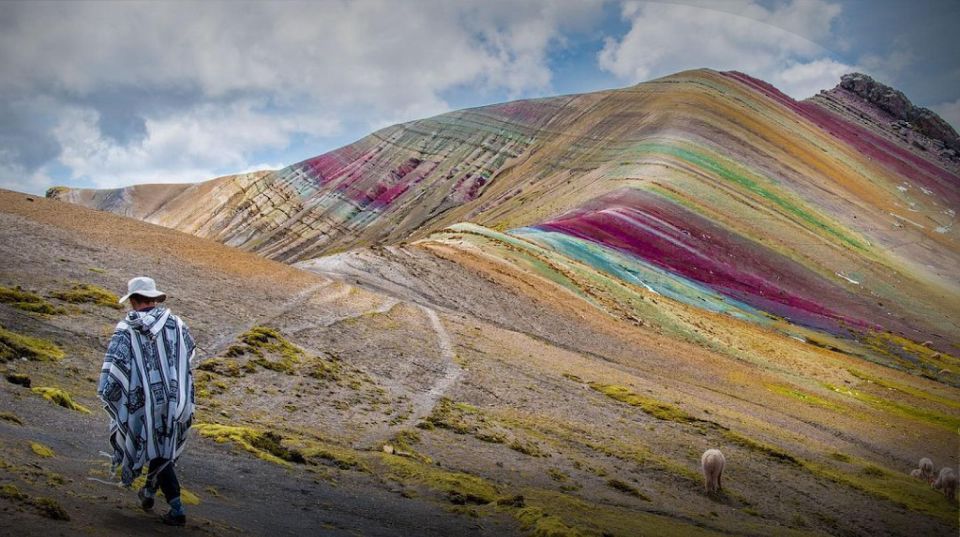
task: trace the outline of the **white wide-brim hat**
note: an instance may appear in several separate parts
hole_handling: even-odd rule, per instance
[[[133,295],[138,295],[150,298],[156,298],[158,302],[162,302],[166,299],[166,294],[157,290],[155,281],[151,278],[147,277],[136,277],[128,281],[128,293],[118,300],[120,304],[124,303]]]

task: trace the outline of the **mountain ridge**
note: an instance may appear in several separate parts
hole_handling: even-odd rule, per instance
[[[421,241],[465,221],[510,234],[525,247],[544,248],[562,264],[570,259],[690,304],[762,321],[769,316],[806,329],[862,343],[878,337],[887,343],[870,344],[889,354],[891,337],[929,343],[949,363],[960,319],[960,238],[953,225],[960,200],[960,167],[947,151],[933,151],[929,136],[893,130],[890,115],[841,85],[806,101],[797,102],[770,85],[740,72],[688,71],[622,89],[511,102],[463,110],[382,129],[350,145],[277,171],[221,179],[183,189],[167,203],[143,205],[157,208],[144,219],[287,262],[297,262],[365,246]],[[59,190],[53,196],[111,210],[124,210],[136,196]],[[912,356],[908,360],[928,375],[952,367]]]

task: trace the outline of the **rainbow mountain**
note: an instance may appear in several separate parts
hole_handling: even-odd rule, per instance
[[[385,128],[347,146],[279,170],[224,177],[191,185],[142,185],[112,190],[51,189],[48,196],[177,229],[325,274],[337,274],[406,296],[444,300],[444,291],[424,289],[418,278],[433,265],[416,261],[425,255],[452,261],[465,270],[494,277],[506,267],[533,275],[539,283],[517,291],[537,296],[539,284],[560,287],[581,305],[653,330],[736,354],[742,345],[723,334],[727,321],[704,327],[703,316],[761,326],[808,343],[960,386],[960,301],[960,236],[954,225],[960,200],[960,146],[956,132],[931,112],[913,106],[903,95],[862,75],[847,75],[836,88],[800,102],[745,74],[696,69],[623,89],[512,102],[458,111]],[[401,283],[385,275],[385,265],[407,274]]]

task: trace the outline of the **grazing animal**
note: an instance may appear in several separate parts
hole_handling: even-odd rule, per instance
[[[952,468],[945,467],[940,470],[939,475],[932,485],[936,489],[941,490],[946,497],[952,500],[955,497],[957,489],[957,477]]]
[[[932,482],[935,478],[934,471],[934,464],[930,458],[925,457],[920,459],[919,464],[919,468],[922,478],[926,479],[928,482]]]
[[[718,492],[722,490],[721,479],[722,474],[725,464],[725,459],[722,453],[716,449],[708,449],[703,454],[701,458],[701,464],[704,477],[705,489],[707,493]]]
[[[917,469],[913,469],[910,473],[911,476],[918,479],[922,479],[922,472],[919,468]]]

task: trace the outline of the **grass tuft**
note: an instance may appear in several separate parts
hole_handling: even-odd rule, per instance
[[[650,498],[643,494],[636,488],[626,482],[616,479],[610,479],[606,482],[608,486],[623,493],[639,498],[645,501],[650,501]]]
[[[843,408],[832,402],[812,394],[800,391],[787,386],[777,385],[768,385],[767,389],[775,393],[796,399],[809,405],[836,411],[839,411]]]
[[[892,503],[903,508],[937,517],[948,522],[956,523],[956,503],[943,501],[943,496],[923,481],[914,478],[904,473],[890,471],[875,464],[846,455],[846,459],[841,467],[804,460],[803,466],[810,473]]]
[[[13,484],[0,485],[0,498],[21,502],[31,506],[38,510],[42,516],[55,520],[69,521],[70,517],[62,507],[55,500],[43,497],[33,498],[22,492]]]
[[[211,358],[199,364],[196,369],[204,371],[210,372],[229,377],[242,377],[244,374],[236,360],[225,358]]]
[[[550,457],[550,454],[542,450],[539,445],[531,441],[523,442],[518,439],[514,439],[508,446],[511,449],[520,453],[533,457]]]
[[[76,411],[89,414],[90,410],[83,406],[73,401],[69,393],[60,388],[52,387],[35,387],[30,390],[53,403],[65,408]]]
[[[58,502],[50,498],[42,497],[31,499],[31,504],[39,511],[42,516],[55,520],[67,521],[71,520],[69,514],[62,508]]]
[[[832,459],[839,461],[848,463],[852,461],[850,456],[840,452],[834,452],[829,455]]]
[[[449,471],[412,459],[381,454],[381,459],[390,469],[391,477],[398,481],[411,481],[419,483],[429,488],[446,494],[449,501],[456,504],[486,504],[496,501],[499,493],[496,487],[487,481],[480,477],[460,472]]]
[[[54,292],[50,296],[66,302],[75,304],[82,303],[89,303],[114,309],[122,309],[122,305],[118,303],[119,297],[111,292],[101,287],[92,284],[81,283],[72,285],[71,290]]]
[[[679,408],[652,398],[633,393],[627,387],[616,385],[595,383],[591,382],[589,386],[593,389],[613,399],[639,408],[644,412],[651,416],[661,420],[685,423],[700,421],[689,415]]]
[[[533,537],[580,537],[582,534],[574,528],[569,527],[558,517],[547,513],[538,507],[525,507],[518,510],[515,515],[524,530],[528,530]]]
[[[51,315],[64,313],[65,310],[56,307],[37,294],[24,290],[19,287],[11,288],[0,285],[0,303],[4,303],[21,310],[31,312]]]
[[[17,385],[27,388],[31,387],[32,380],[28,375],[20,373],[8,372],[5,376],[6,380],[11,383]]]
[[[728,440],[741,446],[766,455],[774,459],[791,464],[799,466],[801,465],[800,461],[793,456],[778,448],[755,440],[732,431],[724,431],[723,436]]]
[[[22,426],[23,424],[22,420],[14,414],[9,412],[0,412],[0,420],[6,421],[17,424]]]
[[[7,362],[14,359],[23,358],[36,361],[58,361],[65,357],[64,351],[57,345],[49,341],[16,333],[0,327],[0,362]]]
[[[32,451],[37,455],[44,458],[51,458],[55,455],[53,450],[47,446],[38,442],[31,442],[30,446]]]
[[[919,420],[954,432],[960,429],[960,418],[924,408],[917,407],[893,401],[856,390],[848,388],[835,386],[830,384],[824,384],[825,387],[837,393],[853,398],[885,412],[913,420]]]
[[[0,498],[12,500],[22,500],[28,498],[28,496],[20,491],[16,485],[10,484],[5,484],[0,487]]]
[[[271,431],[261,431],[249,427],[199,423],[193,426],[201,435],[212,439],[218,443],[234,442],[245,450],[264,460],[285,466],[292,462],[302,464],[306,462],[304,456],[300,451],[282,446],[282,437]]]
[[[425,423],[429,423],[433,427],[450,430],[458,434],[473,434],[476,428],[470,425],[462,419],[463,409],[448,398],[444,397],[438,401],[430,415],[425,419]],[[421,427],[418,423],[418,428],[425,429],[425,427]]]

